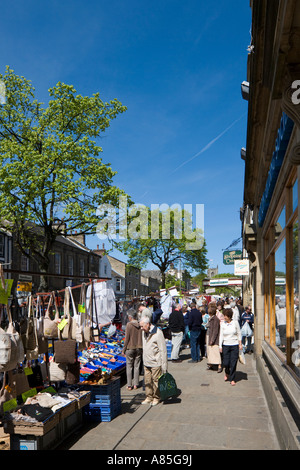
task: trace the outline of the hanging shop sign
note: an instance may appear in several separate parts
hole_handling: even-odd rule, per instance
[[[244,276],[249,275],[249,260],[247,259],[243,259],[245,260],[235,260],[234,263],[234,274],[240,276]]]
[[[234,265],[234,261],[242,259],[243,255],[241,250],[235,250],[231,251],[224,251],[223,254],[223,264],[226,265]]]

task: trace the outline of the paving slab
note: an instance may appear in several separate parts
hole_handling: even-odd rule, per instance
[[[206,358],[195,364],[189,363],[190,350],[186,349],[181,352],[182,363],[169,363],[169,371],[174,377],[181,392],[179,397],[152,407],[140,404],[145,397],[142,386],[138,390],[127,391],[125,380],[121,388],[122,409],[121,414],[111,421],[84,427],[61,446],[62,449],[77,450],[109,450],[113,451],[146,450],[280,450],[260,380],[255,368],[255,359],[253,355],[246,357],[246,365],[238,364],[236,387],[224,381],[224,374],[216,371],[208,371]]]

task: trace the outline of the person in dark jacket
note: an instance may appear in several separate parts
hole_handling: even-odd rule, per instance
[[[178,363],[183,361],[179,357],[180,346],[182,342],[184,329],[185,329],[183,313],[182,312],[179,305],[172,309],[172,312],[169,317],[169,327],[171,332],[172,338],[172,349],[171,358],[172,362]]]
[[[126,357],[126,365],[127,387],[128,390],[132,390],[132,375],[133,377],[133,388],[137,389],[139,385],[139,375],[140,365],[142,357],[142,331],[138,321],[137,322],[138,313],[133,309],[129,309],[127,313],[129,321],[126,326],[124,342],[124,346],[122,352]]]
[[[191,360],[187,362],[195,363],[201,360],[200,355],[200,343],[199,345],[201,331],[202,319],[202,315],[200,311],[196,307],[196,303],[190,303],[191,310],[189,313],[188,324],[190,332],[191,357]]]
[[[183,344],[185,348],[188,348],[190,344],[190,339],[189,335],[190,335],[189,331],[188,322],[189,313],[188,306],[186,303],[182,308],[182,311],[184,319],[184,323],[185,327],[184,332],[182,344]]]

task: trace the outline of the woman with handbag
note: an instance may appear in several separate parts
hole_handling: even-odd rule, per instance
[[[225,374],[224,381],[230,381],[231,385],[236,385],[235,379],[237,363],[239,358],[239,351],[243,349],[242,342],[240,327],[238,321],[233,320],[233,312],[231,308],[224,309],[224,321],[221,325],[219,342],[220,352],[223,353],[223,365],[225,368]]]
[[[209,305],[208,310],[209,319],[208,322],[207,345],[207,369],[212,370],[214,365],[218,365],[218,373],[222,372],[221,357],[219,347],[220,322],[216,314],[218,308],[214,305]]]

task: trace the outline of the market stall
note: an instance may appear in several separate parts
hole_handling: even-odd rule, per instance
[[[1,320],[0,339],[0,378],[2,382],[0,393],[0,420],[6,433],[10,434],[11,449],[40,449],[53,448],[82,424],[83,420],[90,416],[90,403],[97,405],[94,401],[96,386],[99,394],[103,394],[112,382],[114,376],[126,367],[126,359],[120,356],[122,348],[123,333],[115,329],[112,321],[115,315],[114,298],[108,285],[94,281],[87,285],[76,286],[80,289],[79,303],[74,302],[72,288],[68,287],[62,291],[27,296],[25,316],[13,323],[8,302],[0,305]],[[113,413],[107,413],[108,397],[106,393],[106,408],[96,414],[104,421],[112,420],[121,409],[120,392],[116,408],[114,389]],[[0,286],[3,295],[6,291],[6,285],[0,272],[1,281]]]

